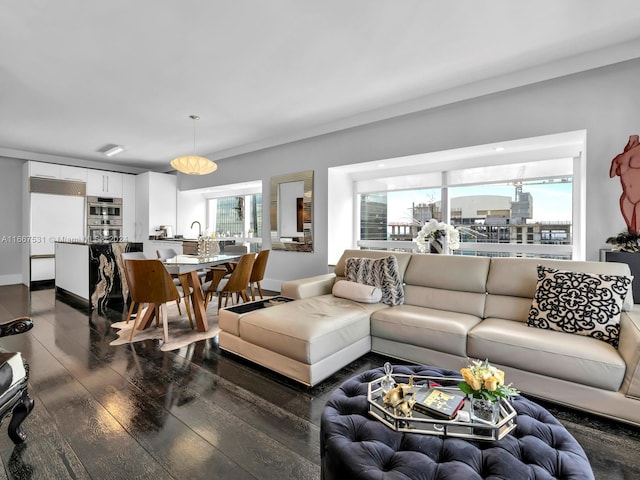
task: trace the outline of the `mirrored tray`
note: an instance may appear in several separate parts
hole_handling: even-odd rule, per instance
[[[429,416],[414,409],[411,417],[395,415],[393,409],[384,405],[383,400],[384,393],[382,387],[384,376],[369,383],[367,396],[370,415],[390,428],[399,432],[423,434],[478,440],[493,441],[501,439],[516,427],[516,413],[511,404],[505,399],[500,399],[500,415],[498,421],[495,425],[473,421],[445,420]],[[427,389],[436,387],[440,390],[461,394],[457,385],[463,378],[447,378],[420,376],[414,375],[411,395],[422,389]],[[401,374],[391,374],[396,384],[409,384],[411,375]],[[469,413],[469,402],[467,398],[460,409]]]

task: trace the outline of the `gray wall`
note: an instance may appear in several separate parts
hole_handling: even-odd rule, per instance
[[[610,179],[608,173],[611,159],[624,148],[629,135],[640,133],[640,97],[637,86],[640,75],[640,59],[618,64],[481,97],[404,116],[218,161],[219,169],[214,174],[202,177],[178,176],[180,190],[261,180],[265,202],[270,198],[270,176],[312,169],[315,173],[315,225],[315,253],[272,252],[267,273],[269,278],[280,281],[327,272],[328,213],[327,208],[327,168],[335,166],[543,135],[585,129],[587,133],[587,259],[596,260],[606,238],[623,230],[625,225],[618,208],[618,201],[621,191],[618,178]],[[21,161],[1,158],[0,165],[2,233],[6,235],[21,233]],[[2,244],[0,248],[0,276],[20,274],[20,249],[14,245]],[[268,239],[269,220],[266,216],[263,238]]]
[[[14,242],[13,237],[23,235],[22,215],[23,209],[22,205],[23,199],[22,192],[23,188],[23,173],[22,166],[25,161],[0,157],[0,210],[0,285],[7,284],[22,283],[22,245]]]
[[[584,129],[587,133],[587,235],[586,256],[588,260],[597,260],[599,248],[606,247],[605,239],[626,227],[618,208],[618,200],[621,191],[618,179],[610,179],[608,174],[611,159],[622,150],[631,134],[640,133],[640,97],[637,86],[640,75],[640,59],[513,89],[301,141],[218,161],[219,169],[214,174],[203,177],[178,176],[179,190],[235,183],[250,180],[262,180],[264,198],[269,199],[270,176],[310,169],[315,170],[315,252],[311,254],[284,252],[273,252],[267,273],[270,278],[284,280],[327,272],[327,171],[328,167],[523,138]],[[268,234],[268,218],[264,218],[266,225],[264,234]]]

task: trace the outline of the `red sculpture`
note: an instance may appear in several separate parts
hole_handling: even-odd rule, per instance
[[[620,209],[630,233],[638,233],[640,224],[640,143],[638,135],[631,135],[628,142],[623,151],[612,160],[610,171],[610,177],[619,176],[623,192],[620,198]]]

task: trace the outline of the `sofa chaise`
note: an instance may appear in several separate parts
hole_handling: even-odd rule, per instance
[[[220,311],[220,347],[308,385],[314,385],[370,350],[408,362],[457,370],[468,365],[470,359],[486,359],[505,371],[507,381],[526,394],[640,426],[640,306],[633,304],[630,269],[626,264],[617,263],[518,258],[495,258],[346,249],[332,273],[283,283],[281,294],[296,301],[243,314]],[[568,274],[569,281],[594,290],[585,308],[598,308],[614,317],[602,334],[590,336],[549,329],[545,316],[541,322],[532,311],[561,307],[581,301],[568,294],[543,290],[541,277]],[[392,260],[401,285],[403,298],[393,305],[368,300],[338,293],[336,286],[354,276],[346,265],[354,261],[378,261]],[[604,287],[590,285],[594,278],[605,280]],[[610,277],[618,283],[606,284]],[[615,339],[606,338],[613,331]]]

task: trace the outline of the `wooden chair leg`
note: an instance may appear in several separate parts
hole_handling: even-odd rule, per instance
[[[211,301],[214,296],[214,292],[210,291],[208,291],[205,296],[205,300],[204,298],[205,304],[205,311],[208,307],[208,305]],[[217,297],[220,298],[220,294],[217,294]]]
[[[180,316],[182,315],[180,304],[180,299],[176,300],[176,303],[178,311]]]
[[[191,327],[193,330],[193,320],[191,312],[189,295],[187,295],[187,292],[191,292],[190,276],[184,274],[179,276],[180,283],[183,291],[184,297],[183,296],[184,301]],[[193,285],[193,289],[200,288],[200,284],[198,279],[198,285]]]
[[[130,342],[132,341],[137,328],[139,324],[139,319],[141,318],[142,308],[139,308],[135,318],[134,321],[133,327],[131,332],[129,340]]]
[[[263,299],[263,290],[262,292],[260,281],[259,281],[255,283],[257,283],[257,285],[260,298],[261,299]]]
[[[131,303],[128,311],[126,323],[128,324],[133,313],[133,310],[135,306],[135,302],[131,301]]]
[[[155,313],[156,327],[160,326],[159,325],[160,320],[159,317],[160,312],[159,311],[159,306],[157,303],[155,306]]]
[[[255,301],[255,291],[253,282],[250,286],[251,293],[251,297],[252,301]]]
[[[188,317],[190,322],[191,329],[193,329],[194,328],[192,315],[191,310],[189,303],[189,297],[185,296],[184,299]]]

